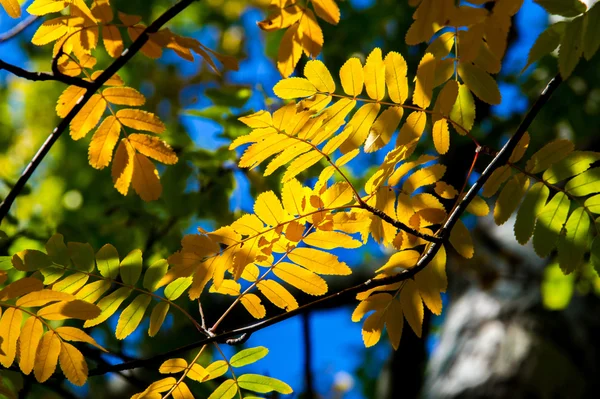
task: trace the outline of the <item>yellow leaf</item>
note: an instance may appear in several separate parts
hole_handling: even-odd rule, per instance
[[[483,196],[490,197],[494,195],[498,190],[503,183],[511,177],[512,171],[510,165],[503,165],[495,170],[490,177],[486,182],[483,187]]]
[[[490,210],[488,205],[486,201],[482,198],[476,195],[466,208],[466,211],[476,216],[484,217],[488,214]]]
[[[458,95],[456,101],[449,114],[451,121],[459,126],[455,126],[456,130],[459,134],[464,135],[473,127],[475,119],[475,105],[473,97],[469,89],[466,85],[459,84]]]
[[[153,309],[150,318],[150,322],[148,332],[149,337],[153,337],[157,334],[161,327],[168,313],[170,305],[166,302],[159,302]]]
[[[76,297],[78,299],[84,300],[91,303],[95,302],[109,289],[111,285],[110,281],[104,280],[100,280],[89,284],[85,286],[77,292]]]
[[[209,292],[214,293],[218,293],[223,295],[238,296],[241,291],[241,285],[237,282],[233,280],[227,279],[222,281],[218,289],[214,283],[209,290]]]
[[[122,86],[124,85],[124,81],[120,78],[118,74],[115,74],[109,78],[104,84],[108,86]],[[91,80],[96,80],[104,71],[102,70],[98,70],[94,72],[93,72],[91,76]]]
[[[380,339],[384,324],[385,318],[385,311],[376,311],[367,318],[363,324],[362,330],[362,334],[363,340],[365,347],[370,347],[375,345]]]
[[[336,87],[332,77],[329,71],[322,61],[318,60],[309,60],[304,69],[304,74],[308,81],[313,84],[316,89],[320,92],[330,93],[334,93]]]
[[[529,178],[521,173],[512,178],[503,188],[499,195],[494,208],[494,219],[497,225],[501,225],[506,222],[517,208],[521,202],[521,200],[529,187]]]
[[[11,307],[5,311],[0,320],[0,364],[6,368],[10,367],[15,359],[17,346],[17,341],[21,332],[22,310]]]
[[[370,130],[378,114],[381,107],[380,104],[374,103],[367,103],[359,108],[348,123],[345,129],[351,130],[352,132],[346,141],[340,147],[341,152],[345,154],[361,146],[367,138]]]
[[[293,77],[279,81],[273,88],[274,93],[279,97],[283,99],[289,99],[303,97],[308,97],[313,95],[317,93],[317,89],[308,79],[297,77]]]
[[[59,98],[57,102],[56,109],[57,115],[62,118],[66,117],[67,115],[85,93],[87,89],[74,86],[70,86],[63,91]]]
[[[266,317],[266,310],[262,304],[260,298],[253,294],[245,294],[239,299],[244,307],[254,318],[259,319]]]
[[[175,358],[164,361],[159,368],[159,372],[162,374],[169,374],[178,373],[183,371],[189,366],[186,360],[182,358]]]
[[[443,154],[447,153],[450,147],[450,135],[447,121],[444,119],[440,119],[434,122],[432,133],[434,144],[436,150],[439,154]]]
[[[258,196],[254,205],[254,211],[259,218],[266,224],[270,226],[276,226],[291,218],[284,210],[280,201],[272,191],[269,191],[262,193]]]
[[[70,133],[73,140],[78,140],[86,136],[88,132],[92,130],[99,122],[106,109],[107,104],[100,94],[94,94],[86,104],[82,108],[73,119],[70,125]]]
[[[394,350],[397,350],[399,346],[403,328],[404,320],[401,303],[397,300],[392,300],[386,312],[385,317],[385,322],[388,335],[391,344]]]
[[[302,33],[302,45],[305,55],[312,57],[316,57],[320,54],[324,42],[323,33],[318,23],[314,14],[310,9],[306,8],[299,22],[299,29]]]
[[[458,220],[451,232],[449,240],[452,245],[460,255],[468,259],[472,258],[474,251],[473,242],[469,231],[461,220]]]
[[[54,331],[50,330],[44,334],[41,340],[36,353],[36,360],[34,366],[34,374],[37,381],[42,383],[49,379],[52,374],[54,373],[62,347],[60,339]]]
[[[119,137],[121,125],[113,115],[109,116],[102,122],[93,136],[89,148],[89,154],[88,156],[90,165],[97,169],[102,169],[107,166],[108,166],[112,158],[113,151]]]
[[[437,181],[435,187],[435,192],[441,197],[445,199],[451,199],[455,198],[458,194],[458,191],[452,186],[444,182],[440,181]]]
[[[36,354],[37,350],[44,331],[42,322],[36,317],[32,316],[27,319],[22,328],[19,340],[19,366],[21,370],[25,375],[29,375],[32,371],[34,367]]]
[[[35,278],[30,277],[26,277],[15,281],[2,289],[0,292],[0,300],[4,301],[11,299],[16,298],[34,291],[38,291],[43,289],[44,285],[41,281]]]
[[[144,316],[146,310],[151,301],[151,296],[144,294],[140,294],[124,309],[119,318],[116,330],[116,338],[120,340],[124,339],[136,330]]]
[[[431,103],[433,92],[433,87],[436,68],[436,63],[435,58],[431,53],[426,53],[421,60],[417,70],[415,87],[413,95],[413,103],[424,109],[428,108]]]
[[[38,311],[37,315],[48,320],[62,320],[72,318],[83,320],[88,320],[93,319],[100,315],[101,309],[96,305],[80,300],[72,300],[74,301],[61,302],[46,306]]]
[[[387,54],[384,61],[385,65],[385,78],[390,98],[394,103],[403,104],[408,97],[407,65],[401,54],[392,51]]]
[[[107,52],[111,57],[116,58],[120,56],[123,51],[124,46],[121,34],[119,30],[116,26],[108,24],[102,26],[102,33],[104,46]]]
[[[166,128],[162,121],[155,115],[149,112],[135,109],[122,109],[117,112],[116,117],[122,124],[133,129],[147,131],[159,134],[165,131]]]
[[[17,300],[16,305],[20,307],[34,307],[43,306],[51,302],[62,301],[66,301],[75,299],[75,297],[69,293],[59,292],[48,289],[43,289],[43,290],[32,292],[23,296]]]
[[[547,169],[554,164],[560,161],[572,152],[574,148],[574,144],[570,140],[564,139],[558,139],[547,144],[535,153],[532,156],[526,165],[526,171],[535,174]]]
[[[406,151],[403,155],[404,158],[409,157],[413,152],[425,128],[427,120],[426,113],[419,111],[415,111],[408,116],[398,135],[396,143],[396,147],[407,146]]]
[[[426,49],[424,53],[430,53],[434,55],[436,59],[440,60],[448,56],[450,52],[454,46],[455,40],[455,32],[445,32],[432,41]]]
[[[258,283],[257,287],[262,294],[271,302],[276,306],[287,311],[289,311],[297,308],[298,304],[293,295],[289,293],[286,289],[274,280],[263,280]]]
[[[302,36],[299,30],[299,23],[295,23],[287,29],[281,41],[277,59],[277,68],[283,77],[287,77],[293,73],[294,69],[302,54]]]
[[[424,310],[422,301],[417,288],[416,284],[413,280],[409,279],[404,281],[404,284],[401,289],[400,296],[400,304],[402,308],[403,314],[408,323],[419,338],[421,337],[424,314]]]
[[[39,27],[34,35],[31,40],[32,44],[39,46],[45,45],[62,37],[69,32],[69,28],[67,25],[69,17],[65,16],[60,17],[46,21]],[[13,1],[11,0],[3,0],[6,1]]]
[[[403,116],[403,108],[399,106],[393,106],[395,107],[390,107],[384,110],[375,121],[371,127],[369,135],[366,140],[364,152],[368,153],[373,152],[378,150],[385,146],[390,140],[392,135],[397,128]]]
[[[131,184],[138,195],[145,201],[152,201],[158,199],[162,192],[162,188],[157,171],[154,165],[145,155],[138,153],[134,154],[134,161],[133,174]]]
[[[123,301],[128,297],[132,290],[127,287],[121,287],[116,290],[100,300],[97,304],[101,311],[100,315],[94,319],[88,320],[84,323],[84,328],[92,327],[96,325],[100,324],[106,320],[115,313]]]
[[[127,137],[129,141],[137,151],[144,155],[152,158],[164,164],[174,164],[178,161],[178,157],[170,146],[165,142],[156,137],[144,134],[131,134]]]
[[[365,77],[363,67],[359,59],[353,57],[346,61],[340,69],[340,77],[341,83],[346,94],[354,97],[358,96],[362,93]]]
[[[99,349],[104,352],[109,352],[97,343],[92,337],[82,330],[73,327],[63,326],[55,329],[54,331],[59,335],[61,339],[66,341],[83,342],[87,343]]]
[[[424,186],[434,184],[444,176],[446,169],[446,165],[436,164],[434,165],[420,169],[415,172],[407,178],[402,187],[403,192],[411,194],[417,189]]]
[[[367,93],[370,98],[380,101],[385,95],[385,80],[386,74],[385,65],[382,59],[382,53],[380,48],[376,48],[368,55],[364,69],[364,81]]]
[[[377,294],[370,295],[360,302],[352,313],[351,318],[352,322],[357,322],[361,320],[368,312],[379,310],[383,310],[389,305],[393,298],[389,293],[375,293]]]
[[[0,3],[7,13],[7,14],[13,18],[19,18],[21,15],[21,10],[19,2],[16,0],[0,0]]]
[[[310,295],[322,295],[326,293],[328,288],[325,280],[316,274],[294,264],[282,262],[273,268],[273,273],[282,280],[287,283]]]
[[[447,82],[441,90],[436,100],[434,110],[445,116],[449,115],[451,112],[453,107],[457,100],[459,91],[459,86],[457,82],[453,80]],[[438,118],[438,115],[433,116]]]
[[[326,190],[321,196],[322,201],[325,208],[335,208],[343,206],[348,204],[353,200],[354,196],[352,188],[348,183],[344,182],[338,182],[333,185]]]
[[[458,64],[458,73],[465,84],[479,99],[489,104],[496,105],[501,103],[501,95],[496,81],[486,72],[477,66],[467,63],[461,63]]]
[[[102,95],[105,99],[107,101],[112,104],[132,106],[140,106],[144,104],[146,100],[144,96],[141,93],[134,89],[129,87],[110,87],[103,90]]]
[[[306,237],[304,238],[304,242],[309,245],[324,249],[345,248],[357,248],[363,245],[362,243],[343,233],[332,231],[317,230],[311,233]]]
[[[313,0],[312,3],[315,10],[318,16],[326,21],[331,24],[336,25],[340,22],[340,11],[337,5],[334,0]]]
[[[519,161],[524,155],[529,145],[530,141],[530,136],[528,132],[527,131],[519,141],[517,145],[511,154],[511,155],[508,162],[513,163],[515,163]]]
[[[91,9],[91,12],[95,18],[97,18],[100,22],[107,23],[111,22],[114,18],[114,14],[110,5],[109,0],[95,0],[93,5]]]
[[[344,263],[339,261],[337,256],[326,252],[310,248],[295,248],[288,256],[290,260],[298,264],[315,273],[325,275],[349,275],[353,271]]]
[[[442,308],[442,302],[440,292],[445,292],[447,285],[447,279],[445,271],[446,255],[444,247],[442,246],[438,253],[429,265],[416,275],[414,279],[422,299],[425,304],[431,311],[433,313],[437,315],[441,314]]]
[[[80,351],[72,345],[63,341],[59,357],[60,365],[63,372],[69,381],[78,386],[83,386],[87,380],[88,374],[88,369],[86,361]]]
[[[409,250],[394,253],[387,262],[380,268],[375,273],[385,272],[389,273],[394,271],[395,268],[409,269],[415,266],[420,257],[419,251]]]
[[[53,290],[64,292],[69,294],[73,294],[86,284],[90,276],[86,274],[77,272],[66,277],[62,280],[53,284]]]
[[[153,399],[157,397],[160,398],[163,396],[159,394],[167,391],[178,381],[172,377],[167,377],[151,384],[142,392],[135,395],[130,398],[133,399]]]

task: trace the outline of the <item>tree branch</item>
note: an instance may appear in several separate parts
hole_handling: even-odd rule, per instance
[[[27,166],[14,186],[0,205],[0,224],[8,213],[14,201],[33,174],[35,170],[39,165],[55,143],[67,128],[79,111],[83,108],[93,95],[98,90],[116,73],[132,59],[137,52],[139,52],[149,39],[149,34],[155,33],[164,25],[190,5],[197,0],[181,0],[167,10],[143,31],[141,35],[133,42],[129,48],[124,50],[120,56],[88,87],[86,92],[68,114],[51,133]]]
[[[31,15],[24,19],[12,28],[5,32],[0,35],[0,43],[7,42],[15,37],[32,24],[40,17],[36,15]]]
[[[42,72],[31,72],[1,60],[0,61],[0,70],[5,70],[19,77],[32,81],[55,81],[88,89],[94,88],[94,82],[88,81],[83,79],[62,74],[54,74]]]
[[[449,234],[454,226],[478,192],[496,169],[507,162],[512,152],[539,112],[562,81],[561,76],[556,76],[548,84],[538,99],[526,115],[514,134],[488,165],[482,174],[455,208],[448,219],[439,231],[442,241],[430,244],[425,253],[413,268],[405,270],[395,275],[378,279],[370,279],[362,283],[318,299],[293,310],[247,326],[223,332],[211,337],[205,338],[173,350],[144,359],[137,360],[90,371],[89,376],[103,375],[107,373],[145,367],[158,363],[204,345],[214,342],[223,342],[230,338],[240,336],[246,339],[253,333],[308,311],[327,302],[354,295],[372,288],[400,282],[412,278],[429,264],[443,245],[449,239]]]

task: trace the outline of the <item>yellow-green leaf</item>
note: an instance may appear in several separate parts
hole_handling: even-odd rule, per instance
[[[566,233],[559,236],[557,245],[559,265],[565,274],[569,274],[578,268],[583,261],[584,255],[587,249],[590,224],[590,219],[584,208],[580,207],[571,213],[565,226]]]
[[[503,188],[499,195],[494,208],[494,219],[497,225],[502,225],[507,221],[519,205],[522,198],[529,187],[529,178],[523,174],[518,174],[511,179]]]
[[[539,35],[529,52],[527,63],[522,70],[523,73],[531,64],[539,60],[544,56],[551,53],[559,46],[562,32],[563,34],[566,23],[562,21],[551,25],[543,32]]]
[[[120,272],[123,283],[131,286],[135,285],[139,278],[141,274],[142,268],[142,251],[138,249],[135,249],[128,254],[120,263]]]
[[[524,155],[529,145],[530,140],[530,136],[528,132],[525,132],[525,133],[522,137],[517,144],[517,145],[512,152],[508,162],[513,163],[515,163],[519,161]]]
[[[105,244],[96,254],[96,258],[97,266],[99,271],[102,276],[111,279],[116,279],[119,273],[119,256],[117,251],[113,245],[109,244]]]
[[[564,192],[558,192],[545,206],[538,215],[538,219],[534,230],[533,241],[534,251],[541,257],[547,257],[554,248],[562,228],[567,218],[570,205],[570,201]]]
[[[237,385],[233,379],[226,379],[207,399],[232,399],[237,393]]]
[[[241,388],[260,393],[278,392],[284,394],[291,394],[293,391],[291,387],[285,383],[277,379],[270,377],[254,374],[245,374],[238,377],[237,382]]]
[[[523,245],[527,243],[533,234],[536,220],[538,215],[545,206],[550,192],[547,186],[544,183],[540,182],[533,185],[526,195],[518,211],[514,228],[515,237],[520,244]]]
[[[153,338],[158,332],[162,326],[167,315],[170,307],[169,303],[165,302],[160,302],[155,305],[150,316],[150,323],[148,331],[148,335]]]
[[[571,194],[575,196],[584,196],[595,193],[600,192],[600,168],[593,168],[575,177],[568,182],[565,187],[566,191]]]
[[[116,338],[120,340],[124,339],[136,330],[144,316],[146,310],[151,301],[151,296],[144,294],[140,294],[124,309],[119,318],[116,330]]]
[[[106,280],[100,280],[89,284],[85,286],[77,292],[76,297],[78,299],[84,300],[88,302],[93,303],[97,301],[111,286],[111,282]]]
[[[574,151],[566,156],[565,158],[549,167],[543,174],[543,179],[550,184],[554,184],[570,177],[575,176],[583,172],[589,168],[589,166],[600,159],[600,153],[589,151]]]
[[[456,250],[460,255],[468,259],[472,258],[474,252],[474,248],[472,239],[469,231],[462,221],[458,220],[451,232],[449,240],[451,244]]]
[[[559,52],[559,59],[558,61],[560,74],[565,80],[571,75],[583,53],[583,43],[585,26],[584,23],[585,20],[584,15],[578,17],[567,23],[560,45]]]
[[[458,72],[465,85],[481,100],[489,104],[496,105],[501,103],[501,95],[497,83],[487,72],[476,66],[468,63],[458,63]]]
[[[449,114],[451,121],[460,127],[455,127],[457,132],[463,136],[467,133],[463,130],[464,128],[467,132],[471,130],[474,124],[475,118],[475,103],[472,95],[468,87],[463,84],[459,84],[458,95],[456,101]]]
[[[558,139],[547,144],[534,154],[526,164],[526,170],[531,173],[538,173],[545,170],[554,164],[560,161],[572,152],[574,148],[574,144],[570,141],[565,139]]]
[[[159,259],[152,264],[146,271],[144,275],[143,283],[143,287],[149,291],[152,292],[156,291],[159,288],[157,286],[159,281],[163,278],[167,271],[168,267],[168,262],[164,259]]]
[[[188,277],[181,277],[172,282],[168,284],[164,291],[165,297],[170,300],[173,301],[180,297],[187,289],[192,283],[192,276]]]
[[[586,60],[591,60],[591,59],[597,51],[600,46],[600,35],[597,34],[595,27],[597,27],[600,23],[600,6],[597,2],[587,13],[587,28],[585,34],[583,43],[584,53]]]
[[[498,190],[503,183],[511,177],[512,171],[510,165],[504,165],[497,168],[491,175],[484,185],[482,195],[486,197],[490,197],[494,195]]]
[[[265,357],[269,352],[267,348],[262,346],[257,347],[245,349],[237,353],[231,357],[229,361],[231,366],[236,367],[241,367],[250,364],[254,363],[259,360]]]
[[[86,321],[84,324],[84,328],[92,327],[101,323],[108,319],[108,318],[114,314],[124,300],[128,297],[132,290],[127,287],[120,287],[115,291],[100,300],[97,305],[102,310],[99,316],[91,320]]]

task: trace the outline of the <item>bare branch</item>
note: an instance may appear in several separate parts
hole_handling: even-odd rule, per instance
[[[77,77],[73,77],[62,74],[54,74],[42,72],[31,72],[1,60],[0,61],[0,70],[5,70],[19,77],[32,81],[56,81],[88,89],[93,88],[94,83]]]
[[[118,58],[88,87],[86,92],[75,106],[51,133],[27,166],[14,186],[0,205],[0,224],[8,213],[13,203],[32,175],[54,144],[68,127],[71,122],[77,114],[86,104],[90,99],[106,82],[135,56],[149,39],[149,34],[155,33],[164,25],[197,0],[181,0],[166,11],[144,30],[137,39],[133,42],[129,48],[124,50],[119,58]]]
[[[526,115],[514,134],[488,165],[482,174],[455,208],[446,222],[438,231],[441,241],[430,244],[426,251],[414,267],[392,276],[375,280],[371,279],[359,284],[321,298],[290,311],[247,326],[223,332],[164,353],[147,358],[101,368],[90,371],[90,376],[102,375],[107,373],[145,367],[156,364],[164,360],[187,352],[200,346],[215,342],[223,342],[233,337],[242,336],[245,341],[253,333],[308,311],[327,302],[353,296],[369,289],[399,282],[412,278],[429,264],[443,245],[449,238],[449,233],[474,198],[494,171],[499,167],[506,164],[512,152],[539,112],[562,81],[561,76],[556,76],[548,84],[538,99]],[[231,343],[238,343],[234,339]]]
[[[0,34],[0,43],[6,42],[14,38],[24,30],[36,21],[40,17],[36,15],[31,15],[24,19],[12,28],[4,33]]]

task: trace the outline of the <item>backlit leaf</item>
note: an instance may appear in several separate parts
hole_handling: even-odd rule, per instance
[[[117,251],[113,245],[109,244],[105,244],[96,254],[96,261],[98,269],[103,277],[111,279],[116,279],[119,273],[119,256]]]
[[[565,187],[566,191],[571,194],[575,196],[584,196],[595,193],[600,192],[600,168],[593,168],[575,177],[568,182]]]
[[[401,305],[404,317],[415,333],[419,337],[421,337],[424,314],[424,307],[416,285],[414,281],[409,279],[404,282],[400,292],[400,305]]]
[[[384,271],[390,273],[396,268],[409,269],[415,266],[420,257],[420,253],[416,251],[409,250],[405,251],[394,253],[384,265],[375,272],[379,273]]]
[[[559,265],[565,274],[569,274],[578,268],[583,261],[584,255],[587,249],[590,224],[590,219],[584,208],[580,207],[571,213],[565,226],[566,233],[559,236],[557,245]]]
[[[140,153],[136,153],[134,156],[134,162],[133,173],[131,183],[137,194],[145,201],[153,201],[158,199],[162,192],[162,188],[156,167],[154,165],[146,156]]]
[[[340,20],[340,11],[337,5],[334,0],[311,0],[314,7],[316,14],[321,18],[333,25],[337,25]]]
[[[501,103],[501,95],[496,82],[488,73],[476,66],[468,63],[458,63],[458,73],[465,84],[479,99],[489,104],[496,105]]]
[[[458,96],[454,105],[449,115],[452,122],[460,126],[456,128],[457,132],[463,136],[467,133],[463,130],[464,128],[467,132],[471,130],[474,124],[475,118],[475,105],[473,97],[468,87],[463,84],[459,84]]]
[[[162,374],[169,374],[178,373],[183,371],[189,366],[186,360],[182,358],[175,358],[164,361],[159,368],[159,372]]]
[[[25,322],[21,330],[21,333],[19,337],[19,366],[21,370],[25,375],[29,375],[33,370],[35,363],[37,350],[44,331],[42,321],[35,317],[29,317]]]
[[[494,208],[494,219],[497,225],[502,225],[507,221],[519,205],[522,198],[529,187],[529,178],[523,174],[518,174],[511,179],[503,188],[499,195]]]
[[[544,8],[550,13],[560,15],[566,17],[573,17],[578,15],[586,11],[586,6],[581,1],[577,0],[533,0],[538,4]]]
[[[250,294],[246,294],[241,297],[240,301],[244,307],[254,318],[259,319],[266,317],[266,309],[262,304],[260,298],[254,294]]]
[[[548,202],[538,215],[538,219],[534,229],[533,244],[535,252],[541,257],[547,257],[555,246],[562,228],[567,218],[570,205],[570,201],[564,193],[559,192]]]
[[[119,137],[121,125],[114,116],[110,115],[102,122],[94,134],[90,143],[88,156],[90,165],[97,169],[101,169],[109,165],[112,158],[113,152]]]
[[[368,96],[375,100],[382,100],[385,95],[385,65],[382,58],[382,53],[380,48],[376,48],[368,55],[364,69],[364,82]]]
[[[87,320],[84,324],[84,328],[91,327],[102,323],[115,313],[123,301],[128,297],[131,292],[131,289],[127,287],[121,287],[100,300],[97,305],[102,310],[99,316],[91,320]]]
[[[334,93],[336,87],[330,72],[321,60],[309,60],[304,69],[304,74],[308,81],[313,84],[316,89],[321,92]]]
[[[158,332],[162,326],[167,315],[170,307],[169,303],[165,302],[160,302],[155,305],[152,311],[150,317],[150,323],[148,331],[148,335],[153,338]]]
[[[421,60],[418,67],[417,72],[414,92],[413,95],[413,103],[424,109],[428,108],[431,103],[433,92],[433,88],[436,64],[434,55],[426,53]]]
[[[69,343],[63,342],[60,345],[62,346],[59,357],[60,366],[68,380],[75,385],[79,386],[83,386],[87,380],[88,372],[87,364],[83,356],[79,350]]]
[[[566,156],[565,158],[549,167],[543,174],[543,179],[549,183],[554,184],[565,179],[579,174],[587,170],[592,164],[600,159],[600,153],[589,151],[574,151]]]
[[[17,350],[17,341],[21,332],[21,324],[23,312],[19,309],[9,307],[4,312],[0,321],[0,363],[3,367],[8,368],[11,366],[15,358]]]
[[[80,300],[72,300],[74,301],[60,302],[44,307],[37,312],[37,315],[48,320],[62,320],[72,318],[83,320],[88,320],[96,318],[100,315],[101,309],[97,306],[91,303]]]
[[[269,352],[267,348],[262,346],[257,347],[245,349],[237,353],[231,357],[229,361],[232,367],[241,367],[250,364],[254,363],[259,360],[265,357]]]
[[[128,254],[121,262],[119,268],[122,280],[124,284],[131,285],[135,285],[139,278],[141,274],[142,268],[142,253],[140,249],[135,249]]]
[[[73,140],[78,140],[86,136],[88,132],[92,130],[97,125],[105,111],[107,104],[106,100],[99,94],[94,94],[73,119],[70,125],[70,133]]]
[[[61,341],[57,334],[53,331],[50,330],[45,333],[42,338],[38,347],[36,355],[36,360],[34,366],[34,374],[37,381],[42,383],[49,379],[54,372],[58,361],[62,346]]]
[[[233,379],[228,379],[223,382],[219,386],[207,399],[232,399],[237,393],[237,385]]]
[[[518,242],[523,245],[527,243],[533,234],[536,220],[538,215],[545,206],[550,192],[547,186],[541,182],[540,182],[533,185],[526,195],[518,211],[514,228],[515,236]]]
[[[13,18],[19,18],[21,15],[21,8],[19,2],[16,0],[1,0],[0,3],[9,16]]]
[[[325,280],[313,272],[293,264],[285,262],[281,262],[273,269],[273,273],[283,281],[310,295],[322,295],[326,293],[328,288]]]
[[[263,280],[258,283],[257,287],[262,294],[271,302],[276,306],[287,311],[293,310],[299,306],[295,298],[282,286],[274,280]]]
[[[593,28],[600,24],[600,7],[597,2],[587,13],[587,29],[586,29],[583,43],[584,51],[584,55],[587,61],[591,59],[597,51],[600,46],[600,35],[594,34],[598,32]]]
[[[55,332],[59,335],[61,339],[66,341],[83,342],[87,343],[105,352],[109,352],[98,344],[92,337],[82,330],[73,327],[63,326],[55,329]]]
[[[449,240],[452,245],[460,255],[468,259],[472,258],[474,251],[473,242],[469,231],[461,220],[458,220],[451,232]]]
[[[238,377],[238,383],[241,388],[260,393],[278,392],[284,394],[291,394],[293,391],[291,387],[285,383],[277,379],[270,377],[254,374],[245,374]]]
[[[560,73],[563,79],[567,79],[571,75],[583,53],[583,42],[585,26],[584,24],[585,20],[584,16],[582,15],[567,23],[564,34],[560,43],[558,64]]]
[[[151,300],[151,296],[144,294],[140,294],[124,309],[119,318],[116,330],[116,338],[121,340],[125,338],[135,331],[139,325]]]
[[[134,89],[129,87],[110,87],[103,90],[102,94],[105,99],[110,103],[119,105],[136,106],[140,106],[144,104],[146,100],[144,96],[141,93]]]
[[[279,97],[283,99],[289,99],[307,97],[311,96],[317,93],[317,89],[308,79],[297,77],[294,77],[280,80],[273,88],[274,93]]]
[[[116,114],[117,119],[124,125],[133,129],[147,131],[159,134],[165,131],[166,127],[158,117],[152,113],[136,109],[121,109]]]
[[[360,95],[362,92],[365,78],[362,64],[358,58],[349,58],[340,69],[340,78],[344,91],[347,95],[355,97]]]
[[[407,65],[406,62],[400,53],[391,51],[387,54],[384,61],[385,65],[385,80],[390,98],[394,103],[403,104],[408,97]]]

